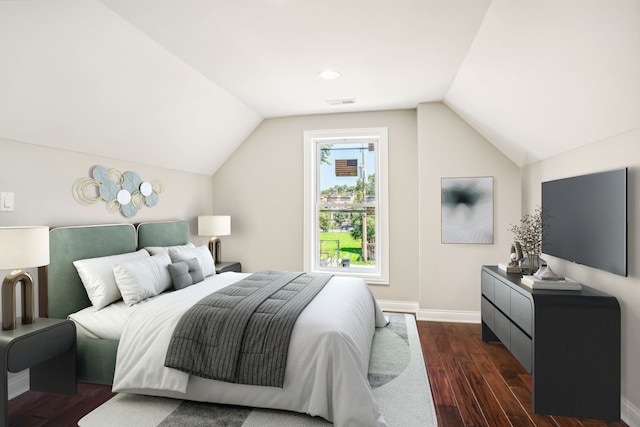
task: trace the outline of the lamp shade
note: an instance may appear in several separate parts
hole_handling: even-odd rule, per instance
[[[231,234],[231,221],[230,216],[222,215],[208,215],[206,216],[198,216],[198,235],[211,237],[226,236]]]
[[[23,226],[19,227],[0,227],[0,269],[14,269],[44,266],[49,264],[49,228],[45,226]]]

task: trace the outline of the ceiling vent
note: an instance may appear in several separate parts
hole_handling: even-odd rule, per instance
[[[355,104],[355,99],[338,99],[334,100],[326,100],[327,104],[334,106],[338,105],[342,105]]]

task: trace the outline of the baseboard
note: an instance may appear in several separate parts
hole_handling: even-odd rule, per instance
[[[630,427],[640,427],[640,408],[636,407],[623,397],[621,399],[621,419]]]
[[[7,386],[8,384],[8,399],[10,400],[28,391],[30,387],[29,378],[29,372],[27,369],[22,371],[15,374],[8,373],[9,376]]]
[[[395,312],[410,313],[415,314],[418,310],[419,306],[418,302],[397,301],[381,300],[377,300],[378,304],[383,311]]]
[[[481,323],[480,312],[472,311],[459,311],[441,310],[419,309],[419,302],[403,301],[378,300],[377,302],[383,311],[411,313],[416,315],[417,320],[430,321],[464,323]]]
[[[474,311],[461,311],[441,310],[419,309],[416,314],[417,320],[430,321],[464,323],[480,323],[481,321],[480,312]]]

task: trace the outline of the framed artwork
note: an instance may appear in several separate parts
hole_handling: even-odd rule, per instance
[[[464,243],[477,244],[493,244],[493,177],[472,177],[468,178],[441,178],[441,242],[460,244]]]

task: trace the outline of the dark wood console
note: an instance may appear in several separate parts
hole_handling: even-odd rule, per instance
[[[483,266],[481,272],[481,298],[482,340],[486,342],[501,341],[533,377],[533,411],[540,414],[616,421],[620,419],[621,355],[620,340],[621,332],[619,303],[615,297],[583,285],[582,291],[532,290],[520,284],[521,274],[506,274],[495,266]]]

